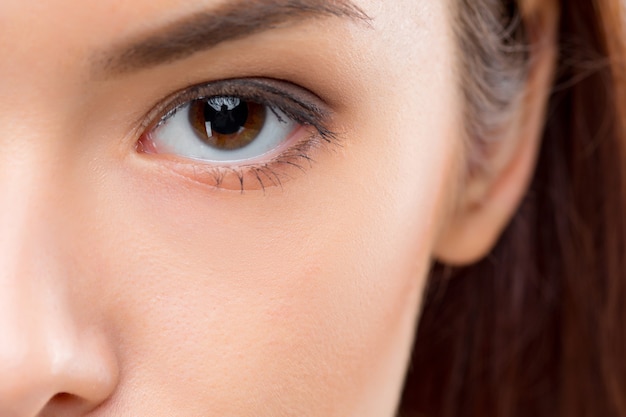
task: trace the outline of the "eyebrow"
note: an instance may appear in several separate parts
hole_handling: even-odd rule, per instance
[[[96,72],[108,75],[119,75],[180,60],[224,42],[239,39],[292,23],[314,18],[329,17],[337,17],[366,22],[372,20],[363,11],[349,0],[238,0],[230,1],[209,11],[201,11],[171,23],[146,35],[140,36],[100,53],[93,59]]]

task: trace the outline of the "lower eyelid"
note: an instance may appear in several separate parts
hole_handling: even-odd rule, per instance
[[[273,151],[258,158],[244,161],[240,164],[212,164],[202,161],[170,154],[160,154],[148,136],[138,142],[137,150],[141,154],[146,154],[163,168],[187,180],[205,187],[241,192],[246,191],[263,190],[273,187],[281,187],[299,174],[303,173],[313,165],[315,149],[325,146],[329,146],[332,142],[322,138],[317,130],[311,126],[300,126],[290,138]]]

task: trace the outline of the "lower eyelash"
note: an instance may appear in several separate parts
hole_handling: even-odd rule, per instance
[[[320,149],[328,149],[329,145],[340,146],[334,133],[327,131],[323,135],[317,132],[289,148],[269,161],[259,164],[244,165],[236,167],[213,166],[198,164],[194,164],[193,171],[194,180],[203,184],[210,184],[217,188],[234,188],[223,186],[229,179],[236,184],[242,194],[251,187],[246,184],[250,181],[256,182],[261,190],[265,192],[266,188],[273,186],[282,188],[285,181],[291,179],[287,169],[291,168],[304,173],[313,166],[316,161],[311,154]]]

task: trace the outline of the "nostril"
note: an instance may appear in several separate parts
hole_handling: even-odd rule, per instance
[[[52,397],[48,403],[46,409],[57,409],[62,410],[67,413],[71,410],[80,409],[90,408],[90,404],[84,399],[76,395],[68,393],[62,392],[64,393],[59,393]]]
[[[50,403],[53,403],[61,405],[76,402],[77,398],[77,397],[71,394],[67,393],[57,393],[50,401]]]
[[[94,405],[76,395],[64,392],[55,395],[50,399],[42,411],[38,415],[38,417],[59,417],[76,416],[81,415],[90,411],[94,408]]]

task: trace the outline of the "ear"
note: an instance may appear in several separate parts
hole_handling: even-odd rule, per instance
[[[544,124],[544,119],[553,79],[557,54],[556,43],[559,9],[555,1],[522,0],[520,5],[523,17],[526,22],[532,48],[529,74],[522,98],[509,124],[498,141],[498,145],[489,151],[484,172],[469,177],[460,189],[456,208],[446,220],[435,246],[434,254],[437,260],[451,266],[461,266],[473,263],[484,257],[490,252],[517,209],[528,187],[534,170]]]

